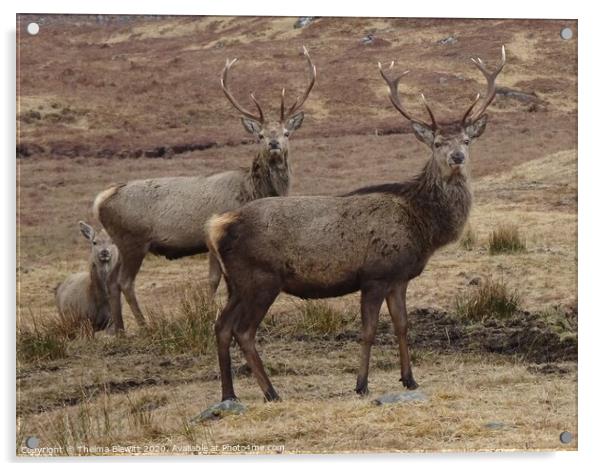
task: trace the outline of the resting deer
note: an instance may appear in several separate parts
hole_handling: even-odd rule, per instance
[[[487,120],[485,110],[495,97],[495,80],[505,63],[505,53],[502,47],[502,60],[493,72],[489,73],[480,59],[473,60],[488,82],[487,96],[475,112],[480,96],[476,98],[460,120],[445,124],[437,122],[431,109],[424,100],[431,122],[427,123],[410,115],[399,97],[398,84],[401,77],[389,78],[379,63],[380,71],[389,88],[389,98],[396,109],[410,122],[416,137],[431,149],[431,157],[420,174],[408,181],[362,188],[343,196],[307,196],[268,199],[251,202],[239,210],[212,217],[206,228],[210,249],[221,264],[228,288],[228,301],[215,324],[222,389],[222,400],[236,399],[232,379],[230,349],[231,337],[235,337],[266,399],[271,401],[279,398],[265,371],[255,346],[256,330],[280,291],[302,298],[321,298],[341,296],[360,290],[362,327],[360,364],[355,391],[361,395],[367,394],[370,350],[375,338],[380,306],[386,300],[399,345],[402,384],[411,390],[419,387],[412,375],[407,337],[408,322],[406,304],[408,282],[420,274],[435,250],[459,238],[469,214],[471,201],[469,145],[485,131]]]
[[[229,171],[209,176],[173,177],[132,181],[128,183],[113,186],[102,192],[95,198],[94,211],[118,247],[121,254],[118,270],[110,278],[111,307],[117,331],[124,329],[119,300],[122,291],[139,325],[144,325],[145,321],[135,294],[134,283],[144,258],[148,252],[174,259],[208,251],[202,229],[205,223],[212,215],[235,209],[252,200],[272,196],[286,196],[289,191],[291,176],[289,161],[289,136],[303,124],[304,112],[300,110],[314,86],[317,71],[305,47],[304,53],[309,69],[309,84],[302,95],[289,108],[285,107],[285,88],[281,93],[280,116],[276,121],[266,120],[260,105],[252,92],[250,97],[258,110],[254,114],[238,103],[228,88],[228,73],[237,60],[227,61],[222,73],[221,86],[226,97],[241,114],[243,127],[257,138],[260,148],[249,168]],[[209,282],[211,295],[215,295],[221,276],[220,268],[214,257],[209,256]]]
[[[91,243],[91,251],[89,267],[87,271],[76,273],[69,276],[56,289],[56,302],[60,316],[70,316],[83,323],[89,322],[94,332],[106,329],[110,326],[112,320],[109,308],[109,299],[107,287],[107,279],[117,262],[118,258],[118,249],[112,242],[107,233],[103,230],[98,233],[90,226],[80,220],[79,224],[82,235]]]

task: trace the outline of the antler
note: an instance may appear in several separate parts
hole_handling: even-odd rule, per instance
[[[404,107],[401,102],[399,95],[398,86],[400,79],[406,75],[409,71],[405,71],[395,78],[389,78],[384,71],[380,61],[378,65],[380,73],[387,84],[389,88],[389,97],[391,102],[398,111],[408,120],[419,123],[433,130],[437,129],[438,127],[434,114],[427,102],[425,96],[421,94],[422,101],[431,119],[431,125],[421,120],[411,116],[409,112]],[[392,70],[394,64],[393,60],[389,66],[389,70]]]
[[[264,122],[264,116],[260,105],[254,95],[254,93],[251,93],[250,96],[253,102],[257,108],[259,115],[255,114],[249,111],[243,107],[238,103],[230,92],[227,86],[227,76],[230,69],[237,60],[236,58],[231,61],[227,59],[226,64],[224,68],[222,73],[221,84],[222,89],[224,93],[227,98],[236,109],[243,115],[247,117],[257,121],[263,124]]]
[[[486,96],[483,104],[473,116],[470,116],[473,109],[479,100],[480,96],[478,93],[476,98],[471,105],[465,114],[462,120],[463,124],[469,121],[475,121],[480,118],[494,99],[496,94],[495,81],[505,64],[506,58],[504,45],[502,48],[502,53],[500,62],[492,72],[488,72],[482,59],[478,58],[470,58],[476,66],[486,78],[488,87]]]
[[[303,45],[303,52],[308,64],[309,74],[309,84],[301,98],[297,97],[292,105],[285,112],[285,105],[284,101],[285,93],[285,88],[282,89],[281,96],[280,116],[281,122],[285,122],[287,119],[301,108],[308,97],[315,83],[316,77],[316,68],[311,59],[307,48]]]

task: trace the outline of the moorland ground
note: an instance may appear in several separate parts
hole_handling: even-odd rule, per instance
[[[263,451],[316,452],[391,450],[575,449],[577,440],[562,446],[557,438],[562,430],[577,431],[576,311],[577,257],[576,40],[562,41],[558,32],[571,21],[350,19],[320,18],[302,28],[294,28],[297,18],[157,17],[23,17],[19,18],[18,187],[17,448],[29,436],[39,436],[42,445],[157,445],[148,452],[172,452],[173,445],[204,444],[223,452],[237,452],[223,445],[275,446]],[[301,45],[308,47],[318,68],[318,82],[307,103],[305,124],[291,140],[294,194],[335,194],[369,184],[405,179],[419,171],[428,154],[388,102],[375,62],[394,60],[411,72],[399,86],[410,107],[419,113],[418,93],[423,90],[441,117],[456,118],[485,84],[467,59],[477,54],[493,62],[505,43],[508,57],[486,134],[472,147],[475,203],[465,238],[435,254],[423,274],[410,284],[411,344],[415,375],[428,401],[377,407],[371,401],[377,394],[401,390],[395,341],[384,307],[371,367],[371,396],[363,399],[352,393],[359,352],[357,294],[313,305],[282,295],[272,308],[258,336],[262,357],[284,402],[265,405],[238,352],[235,357],[237,391],[248,413],[196,426],[188,420],[219,399],[218,368],[207,327],[193,316],[215,312],[197,295],[208,279],[205,254],[171,262],[159,257],[147,256],[137,281],[137,293],[146,313],[153,315],[152,333],[139,330],[125,306],[127,336],[121,340],[103,334],[50,341],[57,315],[52,290],[67,274],[86,268],[88,249],[76,226],[79,219],[92,221],[91,204],[95,194],[110,184],[140,178],[211,173],[248,165],[256,149],[220,91],[218,77],[226,58],[240,57],[231,80],[238,97],[252,90],[276,113],[279,89],[286,85],[292,96],[306,84]],[[517,309],[507,319],[462,317],[458,306],[478,293],[488,279],[500,284],[518,298]],[[491,255],[488,237],[500,227],[516,227],[525,249]],[[29,20],[39,21],[42,33],[32,38],[21,33]],[[223,284],[218,293],[218,304],[227,296]]]

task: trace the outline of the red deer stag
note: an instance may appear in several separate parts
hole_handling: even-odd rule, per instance
[[[468,217],[471,204],[469,145],[484,132],[487,121],[486,109],[495,97],[495,80],[505,64],[505,53],[502,47],[502,60],[492,73],[488,72],[480,59],[473,60],[488,81],[487,95],[478,110],[479,94],[460,120],[445,124],[438,122],[424,99],[431,123],[412,117],[401,101],[398,91],[400,77],[390,78],[379,64],[380,71],[389,88],[389,98],[396,109],[410,122],[416,137],[431,149],[431,157],[420,174],[408,181],[361,188],[344,196],[318,196],[271,198],[252,202],[235,211],[212,217],[206,228],[210,249],[221,264],[228,288],[228,301],[215,324],[222,389],[222,400],[236,399],[232,379],[230,349],[231,337],[235,337],[266,399],[271,401],[279,398],[265,371],[255,346],[256,330],[278,294],[283,292],[302,298],[321,298],[341,296],[360,290],[362,327],[360,364],[355,391],[361,395],[367,394],[370,351],[374,341],[381,304],[386,300],[399,345],[402,383],[411,390],[418,387],[412,375],[407,338],[406,292],[409,281],[420,275],[429,259],[436,250],[458,238]]]
[[[110,278],[111,309],[116,330],[123,330],[124,326],[119,301],[122,291],[139,325],[144,325],[145,321],[135,294],[134,283],[144,258],[148,252],[174,259],[208,251],[202,229],[206,221],[213,215],[233,210],[252,200],[272,196],[286,196],[289,191],[291,177],[288,143],[290,134],[302,125],[305,113],[300,110],[313,88],[316,77],[316,69],[305,47],[304,53],[309,69],[309,84],[302,95],[289,107],[285,107],[285,88],[281,93],[280,116],[278,120],[266,120],[262,108],[252,92],[250,96],[257,109],[256,113],[247,110],[233,96],[228,87],[228,74],[236,59],[227,61],[222,73],[221,86],[227,99],[242,115],[242,124],[246,130],[258,139],[259,150],[249,168],[229,171],[209,176],[173,177],[133,181],[113,186],[102,192],[95,198],[94,211],[120,250],[119,267]],[[221,270],[215,258],[209,255],[209,275],[210,293],[214,295],[221,277]]]

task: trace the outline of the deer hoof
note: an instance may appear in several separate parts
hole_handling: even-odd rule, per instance
[[[367,384],[365,385],[360,387],[356,387],[355,391],[358,395],[363,396],[367,396],[369,393],[370,392],[368,387]]]
[[[267,402],[277,402],[281,401],[281,399],[277,393],[273,388],[271,388],[266,392],[264,394],[264,401]]]
[[[415,382],[414,378],[410,376],[409,378],[405,379],[402,377],[400,380],[405,387],[410,390],[414,390],[418,388],[419,384]]]

